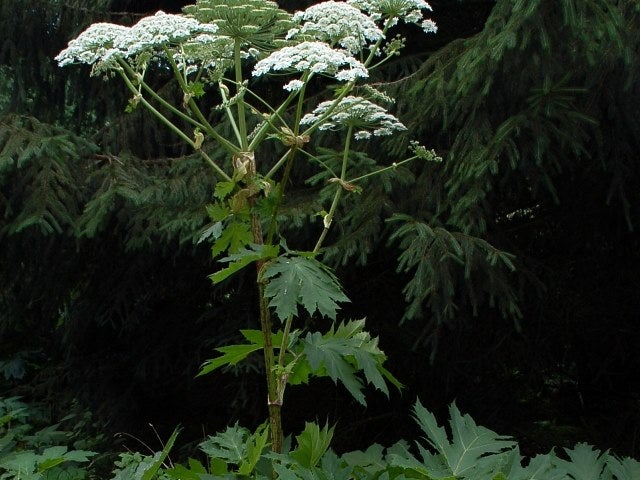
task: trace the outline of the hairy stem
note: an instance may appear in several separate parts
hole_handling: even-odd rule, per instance
[[[281,406],[278,383],[275,370],[276,366],[272,336],[272,322],[265,291],[266,285],[262,277],[265,261],[261,260],[256,263],[259,308],[261,329],[264,346],[263,351],[265,366],[265,374],[267,386],[267,403],[269,415],[269,427],[272,452],[281,453],[283,435],[282,431]],[[264,245],[264,240],[261,221],[259,214],[253,210],[255,203],[255,197],[249,197],[249,204],[252,210],[251,217],[251,226],[253,242],[258,245]],[[251,174],[255,179],[256,173],[255,158],[251,160]]]

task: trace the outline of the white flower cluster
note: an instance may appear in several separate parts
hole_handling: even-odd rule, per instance
[[[418,25],[427,33],[437,33],[437,26],[432,20],[423,17],[423,10],[432,10],[431,6],[423,0],[347,0],[347,3],[369,14],[375,20],[393,18],[391,25],[395,25],[398,19],[402,20],[406,23],[412,23]]]
[[[358,53],[370,42],[372,43],[384,37],[383,33],[371,18],[363,13],[358,9],[344,2],[326,1],[310,7],[304,11],[294,13],[293,20],[302,24],[301,27],[292,29],[288,32],[287,37],[289,39],[301,36],[306,36],[332,44],[337,44],[351,53]]]
[[[351,127],[359,129],[354,135],[354,139],[367,139],[371,137],[373,129],[373,136],[382,136],[391,135],[395,131],[403,131],[408,129],[397,118],[387,112],[384,108],[361,97],[346,96],[325,119],[326,114],[334,105],[335,101],[326,101],[319,104],[310,114],[306,114],[301,120],[300,124],[313,124],[321,120],[320,130],[332,130],[344,127]]]
[[[313,74],[325,74],[333,76],[338,81],[352,81],[359,77],[364,78],[368,77],[368,71],[364,65],[344,51],[332,49],[327,43],[317,42],[303,42],[297,45],[285,47],[272,53],[267,57],[255,64],[253,71],[253,76],[260,76],[272,72],[309,72]],[[291,91],[301,87],[301,83],[294,81],[284,86]]]
[[[121,55],[121,51],[115,47],[116,40],[126,35],[130,29],[126,27],[109,23],[95,23],[90,26],[77,37],[69,42],[68,47],[59,53],[55,58],[61,67],[76,62],[88,64],[93,64],[97,62],[103,62],[108,63],[117,55]]]
[[[203,41],[211,36],[203,34],[211,34],[217,32],[217,26],[209,24],[203,24],[194,19],[176,15],[169,14],[159,11],[153,16],[144,18],[130,28],[110,23],[97,23],[90,26],[75,39],[70,41],[67,48],[62,51],[55,58],[61,66],[78,62],[97,66],[96,71],[107,70],[117,65],[115,59],[120,58],[128,58],[150,49],[156,49],[163,46],[183,42],[195,36]]]
[[[217,25],[203,24],[194,19],[178,15],[169,14],[159,11],[155,15],[143,18],[130,28],[128,35],[121,37],[116,45],[125,52],[125,57],[132,56],[150,48],[154,49],[167,45],[183,42],[195,35],[205,33],[214,34],[218,29]]]

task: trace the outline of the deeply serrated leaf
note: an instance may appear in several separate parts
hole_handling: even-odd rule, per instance
[[[236,185],[235,182],[229,181],[220,181],[216,183],[214,191],[214,197],[220,200],[222,200],[228,196],[234,189]]]
[[[364,406],[366,403],[362,390],[363,385],[356,375],[357,370],[352,364],[346,361],[345,357],[349,354],[349,350],[345,344],[345,340],[331,337],[325,339],[320,333],[316,332],[307,334],[304,340],[303,350],[312,369],[315,373],[323,366],[326,370],[327,374],[336,384],[339,379],[356,400]]]
[[[450,441],[445,430],[437,424],[434,416],[429,412],[417,401],[414,407],[414,416],[420,427],[427,436],[426,438],[430,445],[440,454],[451,474],[460,477],[485,475],[493,471],[498,471],[498,468],[503,461],[497,454],[514,447],[517,444],[506,437],[501,436],[482,426],[477,426],[471,417],[467,415],[462,416],[454,403],[450,408],[451,439]]]
[[[283,321],[290,316],[298,316],[298,304],[302,305],[311,316],[316,312],[335,320],[339,302],[349,301],[334,275],[326,266],[314,259],[300,256],[291,257],[279,257],[265,268],[264,277],[270,281],[265,290],[265,296],[271,299],[269,305],[274,308],[278,317]]]
[[[217,351],[223,354],[222,356],[206,361],[202,366],[200,371],[197,376],[205,375],[223,366],[233,366],[246,358],[250,354],[263,348],[263,345],[249,344],[242,344],[238,345],[233,345],[216,348]]]
[[[250,249],[246,248],[242,248],[226,257],[219,260],[221,262],[226,262],[230,264],[226,267],[208,277],[216,284],[221,282],[233,274],[250,264],[259,260],[272,258],[278,254],[278,246],[272,245],[261,245],[251,244]]]
[[[207,213],[211,219],[215,222],[221,222],[227,218],[231,213],[231,212],[228,206],[222,205],[219,203],[215,203],[206,206]]]
[[[227,427],[226,431],[218,433],[214,436],[210,436],[203,442],[199,446],[204,453],[213,458],[221,459],[233,464],[238,465],[242,462],[245,455],[246,446],[245,442],[250,432],[245,428],[239,426],[237,422],[234,426]]]
[[[606,455],[600,451],[595,449],[591,446],[583,443],[577,443],[573,449],[564,448],[570,460],[569,461],[558,458],[555,458],[555,464],[561,467],[574,478],[582,480],[600,480],[600,475],[604,468]]]
[[[212,248],[212,257],[216,257],[220,254],[226,251],[230,253],[234,253],[251,244],[253,240],[253,236],[251,232],[251,228],[249,222],[236,221],[232,221],[223,229],[221,234],[215,242]]]

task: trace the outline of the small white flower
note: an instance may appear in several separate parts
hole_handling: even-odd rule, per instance
[[[303,87],[304,83],[300,80],[295,79],[291,81],[285,85],[283,87],[284,90],[291,91],[298,91]]]
[[[395,131],[403,131],[407,129],[396,117],[388,113],[384,108],[361,97],[347,96],[336,106],[333,100],[323,102],[316,107],[313,112],[304,116],[301,120],[300,124],[313,124],[321,120],[320,130],[333,130],[345,127],[351,127],[360,129],[354,135],[355,140],[371,138],[371,129],[374,136],[382,136],[391,135]],[[324,118],[331,107],[335,107],[328,117]]]
[[[275,71],[290,72],[307,72],[330,75],[341,81],[352,81],[359,77],[364,78],[368,77],[368,72],[364,65],[344,51],[332,49],[329,45],[321,42],[303,42],[297,45],[285,47],[272,53],[264,59],[256,63],[253,70],[253,76],[259,76]]]
[[[369,139],[371,137],[371,133],[365,130],[357,132],[354,135],[354,139],[359,140]]]
[[[363,47],[380,39],[384,36],[373,20],[356,8],[344,2],[326,1],[310,7],[304,11],[298,12],[292,17],[294,21],[302,23],[301,27],[289,31],[286,38],[293,38],[297,36],[309,36],[315,39],[333,44],[337,44],[352,53],[359,53]]]
[[[347,0],[347,3],[355,7],[368,14],[373,18],[377,20],[382,19],[392,19],[391,26],[397,24],[397,19],[420,26],[426,33],[434,33],[438,30],[435,24],[432,20],[423,17],[423,10],[432,11],[431,7],[425,0]]]

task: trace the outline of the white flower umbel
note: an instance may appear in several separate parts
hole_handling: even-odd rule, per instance
[[[375,19],[392,19],[391,26],[396,24],[398,19],[408,23],[412,23],[418,25],[427,33],[436,33],[437,27],[433,21],[423,17],[423,10],[432,10],[431,6],[423,0],[347,0],[347,3],[365,12]]]
[[[306,36],[335,45],[339,45],[352,53],[358,53],[369,43],[374,43],[384,36],[373,20],[358,9],[344,2],[326,1],[310,7],[304,11],[294,13],[293,20],[302,24],[299,28],[295,28],[289,31],[287,38],[293,38],[301,36]]]
[[[254,67],[253,76],[260,76],[272,72],[309,72],[313,74],[323,74],[331,76],[340,81],[352,81],[358,78],[368,78],[368,72],[365,66],[345,51],[333,49],[325,43],[319,42],[303,42],[297,45],[285,47],[272,53],[264,59],[259,61]],[[290,83],[286,86],[293,88],[298,85]]]
[[[217,32],[218,26],[211,24],[204,24],[195,19],[177,15],[167,14],[159,10],[155,15],[141,19],[138,23],[132,26],[127,34],[118,38],[115,45],[125,52],[125,56],[132,56],[146,50],[157,49],[167,45],[182,43],[199,34],[212,34]]]
[[[334,105],[334,101],[326,101],[319,104],[313,111],[302,118],[300,124],[313,124],[322,120],[319,130],[333,130],[345,127],[351,127],[358,130],[354,135],[355,139],[366,139],[372,136],[382,136],[391,135],[395,131],[403,131],[408,129],[396,117],[388,113],[384,108],[361,97],[347,96],[339,103],[328,117],[324,118],[328,110]]]
[[[110,23],[95,23],[90,26],[77,37],[68,43],[68,47],[60,52],[54,59],[62,66],[74,63],[83,63],[91,65],[98,64],[103,66],[102,71],[116,65],[116,58],[123,55],[123,52],[115,46],[116,41],[129,33],[130,28]]]
[[[134,56],[144,51],[155,50],[165,45],[183,43],[194,37],[211,41],[211,35],[217,31],[217,26],[201,23],[197,20],[177,15],[167,14],[159,10],[155,15],[141,19],[138,23],[131,27],[127,27],[109,23],[97,23],[90,26],[75,39],[70,41],[68,47],[55,57],[61,67],[71,63],[83,63],[94,65],[93,74],[117,67],[117,58],[126,58]],[[205,38],[202,34],[209,34]]]

